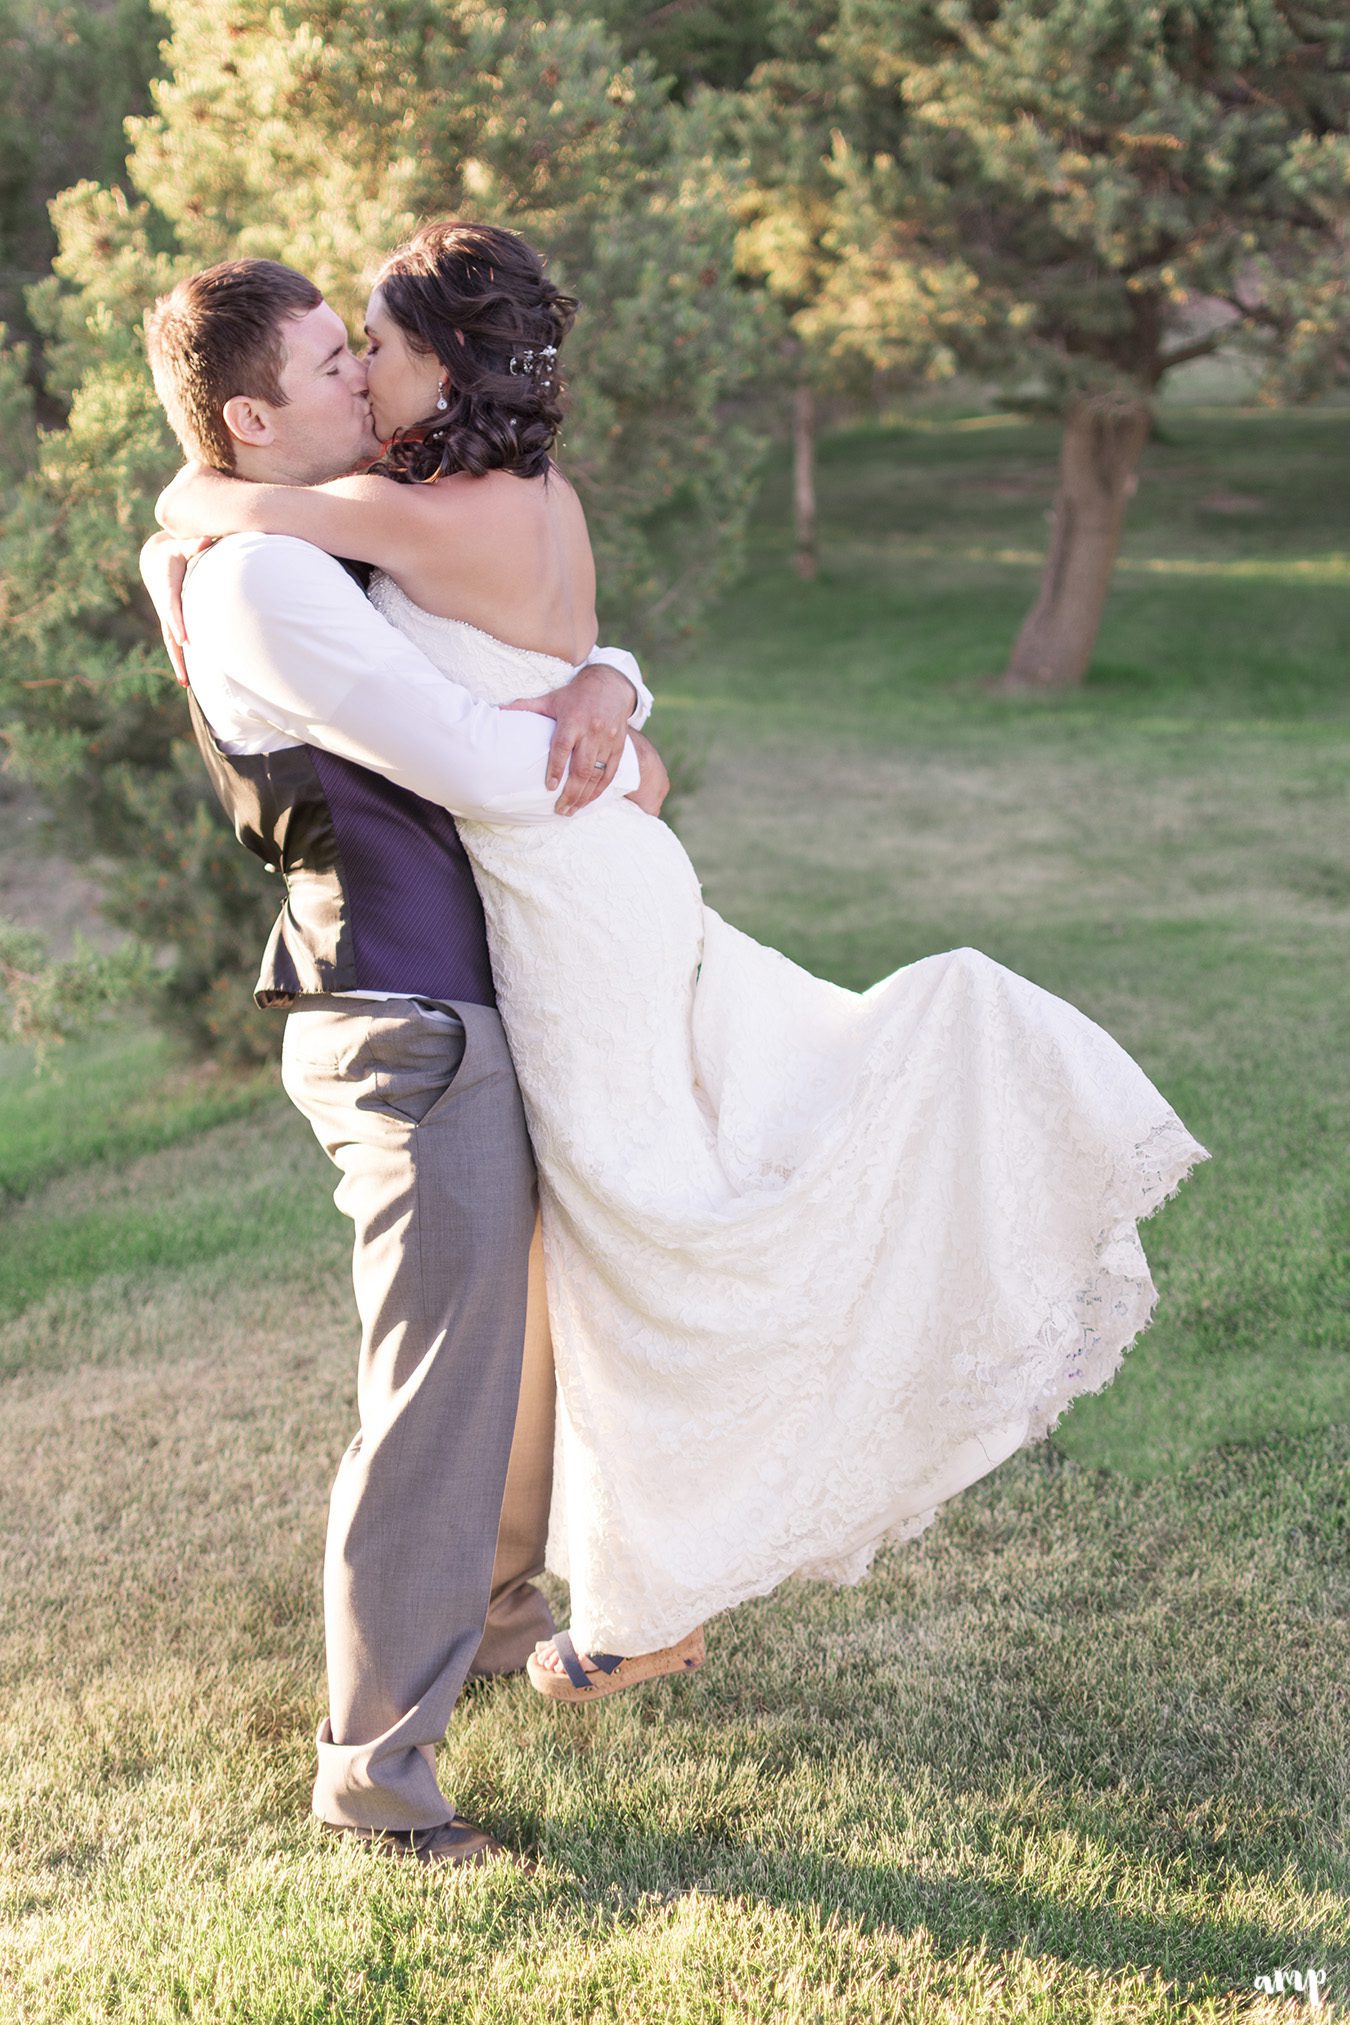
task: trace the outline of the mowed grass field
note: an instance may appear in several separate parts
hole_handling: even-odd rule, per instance
[[[698,642],[654,670],[660,735],[695,779],[676,815],[714,907],[808,965],[854,987],[929,952],[970,942],[1083,1007],[1131,1050],[1214,1156],[1145,1230],[1160,1309],[1112,1385],[958,1501],[855,1591],[795,1586],[712,1624],[705,1672],[578,1712],[547,1709],[517,1680],[466,1697],[441,1754],[442,1782],[464,1813],[541,1858],[537,1873],[426,1874],[324,1839],[307,1815],[313,1731],[323,1708],[319,1574],[327,1484],[354,1424],[355,1333],[331,1172],[269,1074],[239,1084],[176,1063],[160,1038],[129,1024],[63,1054],[42,1082],[15,1053],[0,1059],[0,1610],[0,2019],[427,2025],[440,2020],[1092,2021],[1285,2020],[1311,2009],[1289,1972],[1319,1971],[1321,2014],[1350,2016],[1350,1351],[1347,1346],[1346,1003],[1350,415],[1171,410],[1148,454],[1095,667],[1079,695],[1017,702],[988,691],[1034,587],[1055,458],[1050,430],[991,418],[836,433],[822,445],[823,576],[812,586],[790,576],[782,466],[767,487],[749,570]],[[1287,1995],[1253,1987],[1282,1968]]]

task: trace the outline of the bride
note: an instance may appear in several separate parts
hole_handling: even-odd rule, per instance
[[[543,826],[458,823],[485,904],[496,989],[536,1151],[560,1413],[548,1567],[571,1583],[572,1627],[535,1651],[530,1679],[557,1700],[582,1700],[701,1662],[703,1620],[797,1574],[848,1583],[863,1577],[882,1538],[916,1537],[946,1500],[1051,1429],[1077,1396],[1103,1389],[1151,1315],[1156,1295],[1136,1228],[1207,1155],[1129,1055],[1077,1009],[969,947],[928,956],[857,995],[811,975],[706,908],[692,864],[669,827],[628,798]],[[159,502],[162,524],[187,538],[262,529],[375,564],[374,602],[448,674],[493,704],[517,702],[563,683],[596,640],[594,568],[582,506],[552,456],[561,419],[557,357],[576,309],[517,235],[455,222],[426,227],[387,261],[369,298],[369,395],[386,471],[309,488],[256,485],[189,466]]]

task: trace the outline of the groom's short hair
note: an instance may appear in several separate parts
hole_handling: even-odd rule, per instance
[[[280,383],[286,357],[284,320],[302,315],[322,302],[322,293],[306,276],[281,263],[265,259],[242,259],[222,263],[187,277],[155,303],[146,322],[146,343],[155,387],[177,439],[188,457],[229,472],[236,468],[234,440],[222,414],[226,401],[241,396],[261,399],[279,407],[287,402]]]

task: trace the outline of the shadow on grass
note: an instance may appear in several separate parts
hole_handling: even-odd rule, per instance
[[[1114,1904],[1109,1896],[1082,1897],[944,1864],[925,1863],[921,1873],[881,1861],[854,1861],[729,1837],[645,1831],[617,1844],[556,1828],[541,1839],[549,1863],[566,1863],[577,1881],[567,1890],[594,1911],[620,1900],[607,1924],[615,1933],[636,1922],[654,1899],[670,1901],[690,1893],[732,1901],[758,1902],[816,1926],[844,1920],[864,1935],[928,1936],[934,1954],[953,1961],[972,1948],[999,1955],[1021,1951],[1109,1978],[1128,1970],[1167,1980],[1186,2004],[1253,1986],[1254,1978],[1281,1965],[1316,1966],[1334,1991],[1348,1979],[1350,1952],[1334,1923],[1247,1919],[1216,1908],[1214,1916],[1152,1915]],[[1105,1855],[1129,1856],[1131,1890],[1155,1867],[1177,1870],[1176,1860],[1162,1843],[1151,1847],[1127,1815],[1099,1807],[1099,1843]],[[1238,1882],[1277,1893],[1284,1871],[1232,1866],[1225,1872]],[[1035,1825],[1043,1835],[1083,1835],[1067,1809],[1058,1820],[1041,1816]],[[623,1873],[623,1886],[587,1890],[586,1875]]]

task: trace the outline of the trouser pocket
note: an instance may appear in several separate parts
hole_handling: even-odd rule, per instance
[[[330,1003],[290,1014],[283,1046],[282,1083],[294,1103],[313,1121],[322,1141],[328,1139],[318,1117],[334,1109],[381,1114],[404,1124],[421,1125],[450,1094],[463,1065],[467,1043],[463,1021],[451,1010],[426,1008],[407,1000],[394,1012],[356,1013],[332,1007]]]

